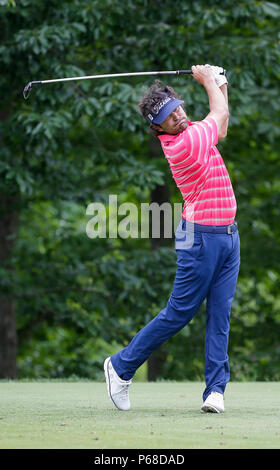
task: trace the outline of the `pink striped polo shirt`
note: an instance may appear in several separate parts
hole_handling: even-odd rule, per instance
[[[188,221],[200,224],[211,225],[225,225],[233,223],[237,209],[235,196],[227,169],[221,156],[216,146],[218,142],[217,125],[215,120],[209,117],[201,121],[193,122],[188,121],[188,127],[182,132],[176,135],[160,135],[159,137],[165,156],[169,163],[176,184],[180,190],[184,200],[184,206],[182,216]]]

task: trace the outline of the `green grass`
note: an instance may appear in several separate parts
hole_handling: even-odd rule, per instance
[[[128,412],[121,412],[114,408],[108,398],[105,383],[85,381],[75,382],[44,381],[40,382],[2,381],[0,385],[0,449],[154,449],[274,449],[280,449],[280,382],[228,383],[225,398],[226,410],[224,414],[204,414],[200,412],[201,400],[204,384],[195,382],[166,382],[150,383],[136,382],[131,386],[130,395],[132,409]]]

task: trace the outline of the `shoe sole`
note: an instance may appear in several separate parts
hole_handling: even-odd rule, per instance
[[[223,413],[223,410],[220,410],[216,408],[212,405],[206,405],[201,408],[201,412],[205,412],[206,414],[206,412],[219,413]]]
[[[104,362],[104,369],[105,377],[107,385],[107,388],[108,394],[112,402],[118,410],[123,411],[129,411],[127,410],[123,410],[117,406],[117,405],[113,399],[112,395],[111,394],[111,386],[109,372],[108,367],[110,360],[110,358],[107,358]]]

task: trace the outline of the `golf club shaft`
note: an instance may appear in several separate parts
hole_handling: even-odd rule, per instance
[[[141,72],[121,73],[111,74],[86,76],[57,79],[44,80],[39,83],[51,83],[67,81],[82,80],[88,79],[107,78],[114,78],[121,77],[138,76],[153,75],[170,74],[168,75],[175,74],[190,74],[193,72],[190,70],[179,70],[175,71],[165,71],[145,72]]]
[[[109,78],[125,77],[132,76],[156,75],[169,74],[169,75],[174,74],[192,74],[191,70],[178,70],[176,71],[167,71],[145,72],[118,73],[112,74],[98,75],[82,76],[65,78],[36,81],[29,82],[24,89],[23,94],[24,98],[27,99],[31,91],[32,86],[35,84],[40,84],[53,83],[71,81],[84,80],[88,79]]]

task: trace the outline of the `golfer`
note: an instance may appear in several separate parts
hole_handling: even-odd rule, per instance
[[[240,240],[235,220],[236,210],[236,201],[228,172],[217,147],[218,141],[226,136],[229,116],[227,93],[227,78],[220,74],[221,67],[206,65],[192,66],[193,78],[204,87],[208,96],[210,111],[203,120],[195,122],[189,120],[183,107],[183,102],[171,87],[166,86],[157,79],[140,101],[139,106],[144,118],[149,121],[151,130],[159,139],[175,181],[184,199],[184,205],[181,222],[176,233],[175,244],[177,255],[177,269],[172,292],[165,307],[153,320],[140,330],[126,347],[104,361],[104,368],[108,393],[115,406],[120,410],[129,410],[130,404],[128,391],[133,377],[136,371],[162,343],[175,334],[191,321],[206,298],[205,367],[205,386],[201,411],[219,413],[224,412],[224,392],[230,377],[229,369],[228,348],[231,303],[234,297],[240,262]],[[186,364],[191,358],[181,358]]]

